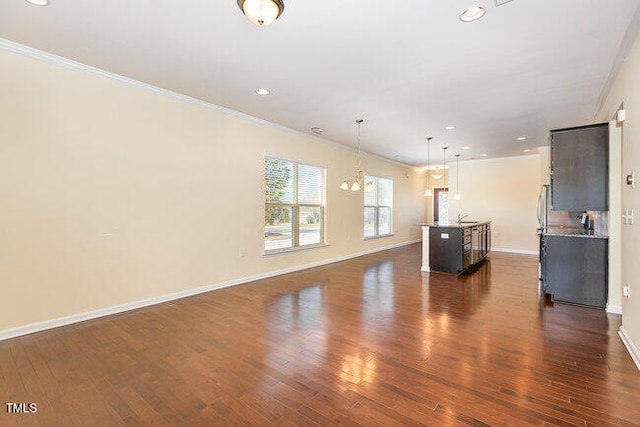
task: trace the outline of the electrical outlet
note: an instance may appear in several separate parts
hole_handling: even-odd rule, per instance
[[[626,225],[633,225],[634,221],[634,210],[632,209],[626,209],[624,210],[623,219],[623,224]]]
[[[623,287],[623,295],[624,297],[629,299],[630,297],[630,286],[629,284],[625,284]]]
[[[245,248],[240,248],[239,251],[239,255],[240,257],[244,257],[245,255]]]

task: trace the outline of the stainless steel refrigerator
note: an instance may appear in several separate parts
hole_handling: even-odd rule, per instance
[[[543,237],[550,227],[563,227],[572,228],[578,226],[570,211],[552,211],[550,202],[551,192],[549,185],[543,185],[538,196],[537,209],[537,216],[539,224],[537,231],[539,238],[539,279],[544,281],[544,264],[543,247],[544,241]]]

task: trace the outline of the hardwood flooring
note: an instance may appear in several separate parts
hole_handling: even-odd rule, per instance
[[[190,425],[498,425],[640,425],[640,374],[617,334],[621,318],[595,309],[550,303],[538,289],[536,257],[495,253],[471,275],[420,274],[420,245],[412,245],[334,264],[246,284],[151,307],[0,342],[0,402],[37,403],[36,413],[9,413],[6,406],[0,413],[1,426],[64,426],[121,425],[179,426]]]

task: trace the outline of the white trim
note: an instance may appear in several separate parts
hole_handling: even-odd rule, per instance
[[[624,326],[620,326],[618,334],[628,351],[639,370],[640,370],[640,353],[625,330]]]
[[[132,310],[179,299],[223,288],[267,278],[325,265],[404,246],[420,242],[420,238],[387,246],[368,250],[344,256],[292,267],[228,281],[179,292],[101,309],[97,310],[63,317],[4,330],[0,330],[0,341],[16,337],[46,330]]]
[[[523,250],[504,248],[496,248],[492,247],[490,251],[499,252],[512,253],[516,254],[533,255],[539,255],[539,253],[536,249],[536,251]]]
[[[95,67],[16,43],[6,39],[0,38],[0,47],[8,51],[68,68],[90,73],[104,78],[152,92],[194,105],[246,120],[292,134],[308,138],[335,147],[353,152],[358,150],[354,147],[319,137],[311,133],[299,131],[243,113],[195,98],[123,76]],[[362,154],[408,168],[413,167],[407,164],[362,150]]]
[[[329,247],[330,245],[326,243],[319,243],[317,244],[306,245],[300,246],[292,247],[276,249],[269,250],[262,253],[261,256],[266,257],[277,255],[288,254],[303,251]]]
[[[432,228],[428,225],[424,225],[420,228],[422,228],[422,251],[421,262],[422,260],[421,272],[430,272],[430,228]]]
[[[367,236],[363,237],[363,241],[373,240],[380,239],[388,237],[392,237],[396,234],[392,233],[390,234],[385,234],[379,235]],[[372,207],[374,206],[370,206],[368,207]],[[386,207],[388,206],[384,206],[382,207]]]
[[[622,307],[620,306],[615,306],[607,305],[606,312],[611,314],[615,314],[622,315]]]
[[[602,88],[594,107],[592,118],[592,122],[597,122],[599,114],[603,108],[609,94],[632,48],[640,30],[640,4],[632,17],[618,48],[612,65],[606,80]]]

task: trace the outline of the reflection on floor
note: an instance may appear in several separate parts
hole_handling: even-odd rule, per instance
[[[417,244],[151,307],[20,338],[0,342],[0,393],[6,402],[35,402],[39,411],[28,414],[0,413],[0,425],[115,425],[120,423],[146,425],[253,425],[416,424],[523,424],[622,425],[640,424],[640,375],[616,333],[621,319],[594,309],[550,303],[538,290],[537,257],[496,253],[474,271],[462,276],[420,272],[420,245]]]

